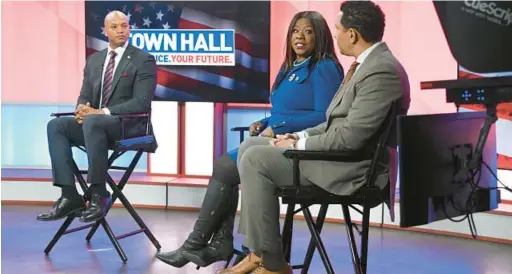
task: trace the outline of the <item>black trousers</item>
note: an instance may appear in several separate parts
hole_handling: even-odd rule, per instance
[[[88,160],[88,170],[87,179],[90,184],[104,184],[106,180],[106,174],[108,162],[108,148],[110,142],[121,138],[121,124],[120,120],[109,115],[104,115],[98,114],[85,117],[82,124],[78,124],[73,117],[58,117],[50,120],[47,126],[47,134],[49,151],[52,168],[53,184],[57,186],[74,185],[74,175],[72,171],[71,166],[73,160],[72,149],[72,144],[86,147]]]

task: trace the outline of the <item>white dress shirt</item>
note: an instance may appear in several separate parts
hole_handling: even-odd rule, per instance
[[[359,64],[356,68],[356,69],[352,77],[356,74],[361,65],[369,55],[378,45],[382,43],[383,42],[378,42],[368,48],[359,55],[356,60]],[[299,150],[305,150],[307,137],[308,137],[308,133],[305,131],[296,132],[296,133],[299,137],[299,139],[296,144],[295,148]]]
[[[103,89],[104,77],[106,69],[107,68],[110,57],[110,52],[114,50],[117,54],[114,60],[114,66],[113,71],[115,75],[115,73],[116,69],[127,47],[128,43],[128,41],[121,47],[117,47],[119,48],[113,49],[111,48],[109,44],[108,48],[107,53],[104,63],[102,77],[101,83],[100,102],[99,106],[101,107],[103,98]],[[102,109],[105,113],[105,114],[109,115],[111,114],[108,108],[102,108]]]

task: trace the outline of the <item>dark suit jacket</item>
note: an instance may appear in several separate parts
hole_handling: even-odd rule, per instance
[[[112,115],[119,115],[139,113],[147,113],[151,111],[151,103],[157,83],[157,69],[155,60],[153,56],[135,47],[128,45],[114,73],[114,78],[112,84],[112,93],[107,103],[107,107]],[[105,49],[89,56],[86,62],[82,87],[78,99],[77,104],[85,104],[90,101],[92,107],[100,109],[100,105],[101,86],[104,64],[108,49]],[[147,122],[137,118],[137,120],[128,121],[125,125],[125,138],[144,135],[145,133]],[[151,135],[152,133],[152,126],[150,125]]]

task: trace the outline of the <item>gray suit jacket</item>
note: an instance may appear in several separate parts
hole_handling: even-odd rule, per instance
[[[405,114],[408,110],[410,101],[408,76],[400,63],[392,54],[384,42],[373,49],[373,50],[359,67],[353,77],[346,83],[340,89],[333,99],[326,113],[327,121],[313,128],[306,129],[308,136],[306,143],[306,150],[321,151],[340,151],[357,153],[375,147],[378,138],[375,137],[393,102],[402,98],[399,108],[399,114]],[[310,181],[332,193],[340,195],[350,195],[364,184],[365,176],[370,166],[371,159],[360,162],[345,163],[310,161],[302,162],[300,166],[301,174]],[[389,179],[389,163],[385,161],[377,167],[377,179],[376,184],[381,188],[385,187]],[[383,159],[388,159],[388,155],[384,155]]]
[[[151,108],[151,103],[157,83],[157,69],[155,60],[153,56],[131,45],[128,45],[114,73],[114,78],[112,84],[113,90],[109,100],[106,105],[112,115],[118,115],[150,112]],[[89,56],[86,62],[82,87],[78,99],[77,104],[85,104],[90,101],[92,107],[96,108],[100,108],[101,83],[104,64],[108,50],[105,49]],[[145,132],[147,123],[138,119],[125,123],[125,133],[127,138],[141,135]],[[152,127],[150,124],[151,133],[152,135]]]

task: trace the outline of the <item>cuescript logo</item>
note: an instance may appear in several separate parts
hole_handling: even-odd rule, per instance
[[[499,7],[498,3],[494,2],[485,2],[478,0],[465,0],[464,2],[466,7],[470,8],[474,11],[476,16],[483,17],[480,15],[487,15],[487,18],[489,21],[508,26],[512,24],[512,11],[510,8],[506,8]],[[469,12],[468,10],[465,11]]]

